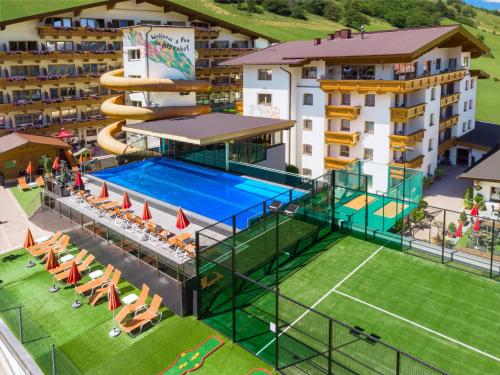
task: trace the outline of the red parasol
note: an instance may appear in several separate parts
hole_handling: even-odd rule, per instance
[[[23,246],[23,247],[27,249],[35,244],[35,242],[32,235],[31,231],[28,227],[25,239]]]
[[[45,269],[50,272],[51,271],[56,268],[59,267],[59,264],[55,254],[52,248],[49,251],[48,255],[47,262],[45,265]],[[55,285],[55,274],[53,274],[53,284],[51,288],[49,288],[50,293],[51,292],[56,292],[60,289]]]
[[[145,200],[144,204],[142,218],[144,221],[148,221],[152,219],[152,216],[149,207],[147,200],[146,202]]]
[[[56,157],[53,163],[52,168],[53,170],[58,171],[59,171],[61,167],[59,161],[59,157]]]
[[[179,230],[181,230],[187,228],[190,224],[190,222],[184,213],[182,209],[183,208],[179,208],[177,217],[176,226]]]
[[[108,310],[113,312],[113,317],[112,321],[113,323],[113,327],[111,331],[109,332],[109,336],[114,337],[119,335],[120,334],[120,330],[114,326],[115,319],[114,317],[114,313],[116,309],[122,305],[115,287],[115,283],[111,283],[109,287],[108,294]]]
[[[99,198],[108,198],[109,196],[108,190],[106,182],[105,181],[102,185],[99,196]]]
[[[84,183],[82,179],[81,175],[79,171],[78,170],[75,174],[75,187],[79,189],[83,189],[84,185]]]
[[[478,216],[475,220],[473,227],[473,231],[478,232],[480,229],[480,225],[479,218]]]
[[[29,161],[28,165],[26,169],[26,173],[28,173],[30,178],[30,183],[31,181],[31,175],[33,174],[33,170],[32,161]]]
[[[67,138],[73,137],[73,134],[69,132],[63,128],[57,133],[55,134],[56,138],[64,139]]]
[[[472,209],[470,214],[473,216],[477,216],[479,212],[478,207],[479,206],[475,203],[473,207],[473,209]]]
[[[132,204],[130,200],[126,191],[124,191],[121,207],[123,209],[127,209],[131,208]]]
[[[462,222],[460,222],[458,227],[455,232],[455,236],[458,238],[460,238],[464,235],[463,234],[462,228],[463,226]]]
[[[74,285],[75,302],[72,305],[73,308],[77,308],[81,306],[81,302],[77,301],[76,286],[78,282],[82,277],[74,260],[71,265],[71,266],[67,280],[67,284]]]

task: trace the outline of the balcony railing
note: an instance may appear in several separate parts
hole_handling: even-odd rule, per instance
[[[99,39],[103,37],[111,37],[112,39],[122,35],[122,30],[115,28],[97,28],[75,27],[64,27],[42,26],[37,27],[38,34],[41,38],[50,37],[56,38],[61,37],[71,38],[76,37],[80,37],[84,38],[89,37],[95,37]]]
[[[345,167],[350,164],[354,163],[356,160],[355,158],[335,157],[325,157],[324,160],[324,165],[325,169],[341,169]]]
[[[97,119],[75,120],[64,121],[60,122],[40,125],[18,126],[20,127],[1,129],[0,132],[0,136],[10,133],[15,132],[22,132],[30,134],[43,135],[54,133],[61,130],[63,128],[67,130],[76,130],[79,128],[84,128],[103,127],[108,125],[116,121],[116,119],[106,118],[95,118]]]
[[[50,75],[46,76],[26,77],[16,77],[0,78],[0,88],[4,89],[8,87],[18,87],[23,88],[26,86],[30,86],[56,85],[64,83],[74,84],[77,83],[88,83],[100,80],[99,79],[100,75],[96,74],[85,74],[81,75]]]
[[[197,50],[199,58],[225,58],[236,57],[241,56],[255,51],[258,49],[250,48],[201,48]]]
[[[122,58],[122,51],[115,51],[111,50],[103,51],[52,51],[39,50],[35,51],[18,51],[0,52],[0,63],[4,63],[4,61],[15,61],[21,63],[24,61],[35,61],[48,60],[52,61],[63,60],[71,60],[80,59],[84,60],[95,59],[100,60],[109,59],[116,61]]]
[[[459,115],[453,115],[453,116],[443,119],[440,120],[439,127],[439,131],[443,131],[444,130],[452,127],[458,123],[458,121]]]
[[[448,150],[454,145],[456,137],[451,137],[439,143],[438,148],[438,155],[442,155],[444,152]]]
[[[412,118],[423,115],[425,111],[425,103],[419,104],[409,107],[394,107],[390,108],[391,121],[398,122],[405,122]]]
[[[354,91],[362,93],[370,92],[385,93],[406,93],[426,88],[431,86],[438,85],[462,79],[466,76],[467,70],[460,70],[449,72],[408,80],[324,80],[320,80],[320,86],[323,91],[328,92],[345,92]]]
[[[448,95],[440,98],[440,105],[441,107],[449,105],[455,103],[459,101],[460,95],[459,93],[455,93],[450,95]]]
[[[348,133],[350,132],[345,132],[325,131],[325,143],[330,144],[334,143],[335,144],[340,144],[352,146],[356,145],[359,141],[360,137],[360,133],[356,132]]]
[[[424,155],[419,155],[405,162],[401,161],[395,161],[390,163],[390,165],[403,168],[402,167],[406,166],[406,168],[418,169],[422,166],[424,158]]]
[[[220,32],[219,30],[200,28],[196,28],[195,31],[195,38],[198,39],[213,39],[218,38]]]
[[[217,76],[224,75],[237,74],[241,73],[241,69],[238,67],[197,67],[196,69],[196,73],[197,77],[210,76],[212,75]]]
[[[348,106],[342,105],[338,106],[334,105],[325,105],[325,114],[326,118],[332,118],[337,117],[345,119],[354,120],[359,116],[360,112],[360,106]]]
[[[416,143],[423,141],[425,129],[421,129],[408,135],[389,135],[390,143],[390,148],[398,150],[406,150],[406,148],[415,147]]]
[[[112,93],[112,95],[96,96],[82,97],[61,99],[51,99],[35,101],[26,100],[2,104],[0,104],[0,113],[19,112],[25,112],[29,110],[34,110],[57,109],[67,107],[90,106],[100,104],[107,99],[117,95]]]

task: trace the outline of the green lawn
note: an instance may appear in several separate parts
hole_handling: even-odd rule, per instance
[[[37,187],[27,191],[20,191],[17,187],[13,187],[9,189],[13,194],[21,206],[28,216],[30,216],[41,206],[41,202],[40,193],[43,190]]]
[[[162,321],[136,338],[132,338],[122,333],[118,338],[109,338],[107,333],[111,328],[112,317],[105,302],[93,308],[86,304],[75,310],[70,307],[73,297],[73,289],[64,289],[52,295],[47,289],[51,284],[51,276],[39,265],[29,269],[24,266],[30,258],[24,250],[19,250],[0,257],[0,309],[23,305],[25,347],[46,373],[51,371],[50,346],[53,342],[57,346],[58,373],[63,374],[156,374],[171,364],[178,354],[195,346],[211,335],[216,335],[226,341],[222,347],[209,357],[197,373],[202,374],[245,374],[252,369],[260,367],[269,368],[264,363],[193,317],[180,318],[164,308]],[[1,312],[0,317],[8,322],[13,332],[17,334],[17,310]],[[123,280],[119,285],[122,295],[138,290]],[[73,252],[78,250],[72,247]]]
[[[465,272],[405,254],[391,249],[383,248],[362,267],[349,277],[332,293],[316,306],[316,310],[353,326],[361,326],[369,333],[375,333],[388,343],[450,373],[457,374],[491,374],[500,372],[500,362],[453,342],[455,340],[495,357],[500,358],[500,348],[497,341],[500,334],[500,322],[495,318],[500,310],[500,284]],[[307,265],[290,276],[279,285],[281,293],[309,306],[314,304],[372,254],[381,246],[347,236]],[[298,322],[302,329],[309,327],[312,337],[323,337],[324,333],[320,324],[310,316],[309,325]],[[291,323],[300,316],[301,311],[284,309],[281,318]],[[264,310],[275,302],[269,296],[265,296],[253,304]],[[274,351],[273,344],[261,354]],[[439,336],[430,329],[448,337]],[[293,329],[288,334],[293,337]]]

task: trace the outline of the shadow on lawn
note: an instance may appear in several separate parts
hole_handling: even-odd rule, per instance
[[[2,258],[2,262],[12,262],[19,258],[23,256],[23,254],[19,253],[17,254],[11,254],[6,256]]]

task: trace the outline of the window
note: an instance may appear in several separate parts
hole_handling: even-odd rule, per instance
[[[230,48],[230,42],[227,40],[220,40],[216,41],[212,41],[211,43],[211,47],[214,48]]]
[[[9,51],[33,51],[38,49],[38,45],[36,41],[10,41],[9,44]]]
[[[305,176],[312,176],[312,170],[308,168],[302,168],[302,174]]]
[[[470,82],[470,88],[473,89],[475,84],[475,80],[473,79],[471,79]]]
[[[435,68],[436,70],[440,70],[441,68],[441,59],[439,58],[436,59]]]
[[[137,101],[131,100],[131,105],[135,107],[142,107],[142,103],[141,101]]]
[[[84,51],[94,51],[92,52],[98,51],[102,52],[107,50],[107,46],[106,42],[102,41],[82,41],[81,44],[81,49]]]
[[[7,126],[7,120],[6,116],[0,116],[0,129],[5,129]]]
[[[464,56],[463,58],[463,62],[462,67],[464,68],[468,68],[469,66],[469,58],[468,56]]]
[[[406,64],[394,64],[393,68],[394,72],[394,79],[410,79],[415,78],[417,69],[417,63],[408,63]]]
[[[33,77],[39,76],[40,75],[40,71],[39,66],[36,65],[32,66],[18,65],[20,66],[11,66],[11,76]]]
[[[85,119],[100,118],[101,116],[100,107],[98,106],[94,107],[86,107],[82,109],[82,117]]]
[[[168,21],[167,20],[166,25],[179,26],[186,26],[186,22],[184,21]]]
[[[312,106],[313,104],[313,94],[307,93],[306,92],[303,96],[303,105],[307,105]]]
[[[233,48],[237,48],[242,49],[251,47],[250,46],[249,41],[233,41],[231,47]]]
[[[97,85],[93,86],[85,85],[82,91],[84,97],[96,96],[100,94],[100,89],[99,91],[100,86]]]
[[[473,107],[473,101],[471,98],[469,101],[469,109],[470,111]]]
[[[375,107],[375,94],[366,94],[365,97],[365,106],[370,107]]]
[[[107,71],[107,67],[106,63],[94,63],[90,64],[85,62],[82,66],[83,73],[88,74],[101,74],[106,72]]]
[[[345,157],[349,157],[350,151],[349,146],[345,145],[340,145],[340,156]]]
[[[429,152],[433,150],[433,142],[432,137],[430,140],[429,138],[428,149]]]
[[[431,166],[430,163],[427,167],[427,176],[431,176]]]
[[[375,78],[375,65],[360,65],[356,66],[342,65],[342,79],[350,80],[348,79],[357,80],[359,79],[364,80],[371,80]]]
[[[77,110],[75,109],[69,109],[67,110],[62,110],[60,111],[61,121],[64,122],[71,122],[77,120]]]
[[[123,48],[123,42],[119,41],[112,41],[111,44],[112,50],[115,51],[121,51]]]
[[[81,27],[92,28],[101,28],[105,27],[105,24],[104,19],[83,18],[82,18],[80,18],[79,22]]]
[[[12,93],[13,102],[21,101],[24,100],[28,100],[37,101],[41,100],[41,90],[39,89],[33,89],[31,90],[13,90]]]
[[[161,25],[161,21],[157,20],[141,20],[140,23],[142,25]]]
[[[431,113],[430,115],[429,126],[434,126],[434,113]]]
[[[258,69],[258,80],[263,80],[268,81],[272,80],[272,69]]]
[[[303,154],[306,155],[311,155],[312,153],[312,145],[308,144],[303,144]]]
[[[67,17],[63,18],[58,17],[56,18],[47,19],[47,22],[51,23],[53,27],[59,28],[64,27],[72,27],[73,25],[72,19]]]
[[[472,120],[468,120],[468,130],[471,130],[472,128]]]
[[[306,131],[311,131],[312,129],[312,120],[308,119],[304,119],[303,122],[303,130]]]
[[[469,82],[470,81],[466,80],[465,85],[465,90],[468,90],[469,88]]]
[[[73,51],[74,49],[74,43],[71,41],[47,41],[46,44],[46,49],[49,51]]]
[[[61,88],[51,88],[50,91],[50,97],[53,98],[75,98],[76,96],[76,88],[74,87],[63,87]]]
[[[341,119],[341,131],[345,131],[349,132],[350,130],[350,120],[346,119]]]
[[[16,168],[17,162],[16,160],[6,160],[4,163],[4,167],[7,169],[11,169]]]
[[[140,49],[129,49],[128,52],[128,61],[133,61],[140,60],[141,56]]]
[[[490,200],[493,202],[500,202],[500,188],[498,187],[491,187],[490,190]]]
[[[349,94],[341,94],[341,104],[344,105],[351,105],[351,95]]]
[[[367,148],[365,148],[364,151],[364,160],[371,160],[369,161],[373,160],[373,149]]]
[[[365,133],[370,134],[374,134],[374,122],[372,121],[365,121]]]
[[[272,95],[270,94],[258,94],[257,100],[257,104],[260,105],[265,105],[270,106],[272,103]]]
[[[302,70],[302,79],[316,79],[317,77],[317,68],[315,67],[303,67]]]
[[[111,27],[114,28],[121,28],[125,27],[134,26],[134,21],[132,20],[125,20],[115,19],[111,21]]]
[[[462,132],[466,132],[467,128],[466,130],[466,122],[463,122],[462,128]]]
[[[97,129],[87,129],[86,132],[86,137],[92,137],[97,135]]]
[[[436,92],[435,87],[432,87],[431,92],[431,100],[435,100],[435,96]]]
[[[210,44],[208,40],[196,40],[195,43],[195,50],[197,50],[203,48],[210,48]]]
[[[467,110],[467,106],[468,102],[466,100],[464,103],[464,112],[468,111]]]
[[[39,125],[43,124],[43,117],[41,113],[30,113],[28,114],[23,114],[15,115],[14,118],[15,126],[17,127],[31,125]]]
[[[450,58],[448,62],[448,66],[449,70],[456,70],[457,66],[457,59],[455,58]]]

